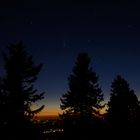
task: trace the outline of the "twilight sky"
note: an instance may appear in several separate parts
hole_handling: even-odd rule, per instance
[[[60,98],[62,94],[66,93],[68,87],[67,83],[68,83],[67,79],[72,70],[78,53],[83,52],[87,52],[91,58],[91,65],[98,75],[99,77],[99,83],[103,91],[105,100],[107,101],[109,97],[109,92],[111,83],[117,74],[121,74],[130,84],[131,88],[133,88],[138,97],[140,97],[140,11],[138,3],[120,2],[115,3],[111,2],[103,1],[91,3],[86,2],[80,3],[65,2],[67,3],[55,2],[50,3],[46,0],[21,0],[19,1],[15,0],[11,1],[5,0],[5,3],[0,2],[0,49],[10,43],[15,43],[21,40],[28,48],[29,53],[32,54],[36,63],[43,63],[44,67],[40,73],[38,81],[36,83],[37,88],[41,91],[46,91],[45,99],[41,101],[41,104],[45,104],[47,106],[44,110],[45,114],[56,114],[59,110]],[[2,64],[1,62],[0,69],[2,69]]]

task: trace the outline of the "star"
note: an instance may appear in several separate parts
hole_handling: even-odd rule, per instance
[[[89,39],[86,41],[89,43],[92,41]]]
[[[66,40],[63,40],[63,47],[66,48]]]
[[[31,25],[34,23],[31,21],[28,23]]]
[[[128,25],[128,27],[130,30],[133,26],[132,25]]]

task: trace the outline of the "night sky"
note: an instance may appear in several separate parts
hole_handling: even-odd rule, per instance
[[[91,59],[91,65],[99,77],[99,83],[103,90],[105,101],[109,100],[109,92],[111,83],[117,74],[121,74],[129,83],[131,88],[133,88],[138,97],[140,97],[140,9],[138,3],[120,2],[115,3],[104,1],[100,1],[92,3],[88,2],[78,3],[74,3],[70,2],[64,3],[54,1],[51,3],[46,0],[27,0],[16,1],[12,1],[5,1],[4,3],[0,2],[0,49],[9,44],[10,43],[15,43],[22,41],[27,48],[29,53],[33,56],[36,64],[43,63],[43,68],[39,75],[38,81],[36,83],[36,87],[41,91],[46,91],[45,99],[38,103],[38,105],[45,104],[46,108],[44,109],[45,115],[56,114],[60,111],[59,107],[60,103],[60,98],[62,94],[66,93],[68,86],[68,81],[67,79],[72,70],[78,53],[83,52],[87,52]],[[0,60],[1,64],[0,67],[0,71],[2,74],[2,61]]]

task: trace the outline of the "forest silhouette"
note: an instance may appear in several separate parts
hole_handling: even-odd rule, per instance
[[[32,56],[26,50],[26,48],[22,42],[17,43],[6,46],[7,51],[2,52],[2,56],[4,64],[4,68],[5,74],[1,76],[0,81],[0,135],[1,133],[0,139],[7,140],[75,140],[80,139],[84,140],[101,139],[118,139],[130,137],[134,139],[138,136],[138,132],[140,124],[140,103],[136,94],[133,89],[130,89],[130,85],[126,79],[120,75],[117,75],[114,79],[111,84],[110,93],[110,98],[107,104],[104,101],[104,97],[103,92],[100,85],[98,81],[99,77],[94,70],[90,65],[91,60],[87,53],[83,52],[78,54],[76,61],[71,73],[68,78],[68,89],[66,93],[62,94],[60,107],[63,113],[59,114],[59,119],[55,123],[53,122],[45,123],[41,121],[36,121],[35,116],[44,108],[44,104],[34,111],[32,107],[38,100],[42,100],[44,97],[44,92],[39,93],[34,84],[37,79],[43,65],[42,64],[36,65],[33,60]],[[107,109],[104,114],[100,114],[100,110],[101,110],[107,105]],[[62,130],[64,131],[56,131],[56,128]],[[53,131],[46,133],[48,129]]]

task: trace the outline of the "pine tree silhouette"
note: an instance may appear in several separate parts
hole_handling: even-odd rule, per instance
[[[36,131],[35,133],[36,130],[33,123],[32,122],[34,115],[43,109],[44,105],[35,110],[32,109],[32,105],[37,101],[43,99],[43,94],[45,93],[37,93],[37,89],[34,88],[34,83],[37,79],[37,76],[41,70],[42,64],[38,65],[35,65],[32,59],[32,56],[27,53],[23,44],[20,42],[21,43],[14,44],[10,44],[7,48],[8,52],[3,52],[3,56],[5,72],[5,76],[3,79],[3,85],[2,89],[4,96],[5,121],[7,129],[7,133],[10,133],[8,137],[13,137],[13,139],[18,139],[17,136],[21,134],[20,139],[25,138],[30,139],[30,135],[31,137],[36,136],[33,138],[37,138]],[[33,134],[32,132],[33,129]]]
[[[89,66],[90,62],[90,59],[87,53],[80,53],[77,58],[77,60],[73,69],[72,73],[69,77],[68,79],[69,83],[69,89],[67,93],[62,96],[61,101],[61,106],[60,106],[63,111],[63,114],[61,115],[60,116],[62,120],[66,123],[65,125],[70,127],[72,130],[76,129],[75,132],[78,132],[77,127],[80,128],[87,128],[85,127],[90,125],[88,124],[92,124],[96,117],[100,113],[97,111],[102,108],[101,101],[103,101],[103,95],[101,89],[98,84],[98,77],[95,72],[93,72],[91,67]]]
[[[116,131],[125,134],[124,132],[126,131],[127,132],[126,135],[128,135],[128,131],[133,129],[135,127],[135,123],[139,110],[139,102],[137,97],[135,93],[134,94],[134,90],[130,89],[128,82],[123,78],[122,78],[119,74],[114,80],[112,83],[111,88],[110,100],[108,103],[108,111],[107,109],[108,114],[108,118],[111,125],[114,129],[114,131]]]

